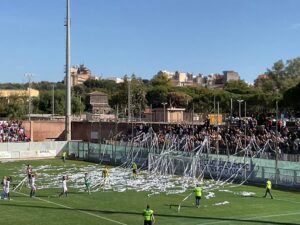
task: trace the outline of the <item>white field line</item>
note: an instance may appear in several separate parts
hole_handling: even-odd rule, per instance
[[[260,216],[245,218],[225,218],[223,218],[227,220],[225,221],[218,221],[206,223],[196,224],[199,225],[206,225],[215,224],[228,223],[233,222],[229,220],[231,220],[232,219],[233,221],[235,220],[246,220],[242,222],[247,222],[247,220],[258,219],[270,218],[275,217],[287,216],[294,215],[300,215],[300,211],[295,211],[297,212],[291,212],[280,214],[276,214],[270,215]],[[220,220],[222,220],[221,217]]]
[[[109,221],[114,223],[123,225],[127,225],[127,224],[111,219],[101,216],[100,216],[96,214],[80,210],[75,209],[62,204],[56,203],[48,200],[42,199],[38,197],[34,197],[34,198],[39,200],[45,202],[59,206],[64,207],[62,208],[72,209],[82,213],[85,214],[92,216],[94,216],[98,218],[100,218],[104,220]],[[20,192],[15,191],[15,193],[25,196],[29,196],[25,194]]]

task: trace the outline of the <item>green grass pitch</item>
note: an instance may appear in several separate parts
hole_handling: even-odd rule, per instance
[[[13,179],[11,187],[11,200],[0,200],[0,224],[11,225],[81,225],[116,225],[120,224],[137,225],[143,224],[142,211],[148,203],[154,211],[157,225],[183,225],[218,224],[281,224],[285,225],[294,224],[300,224],[300,197],[299,192],[295,192],[280,190],[273,190],[274,199],[262,198],[265,188],[245,185],[233,187],[229,185],[221,190],[214,190],[215,197],[207,199],[204,197],[208,194],[208,190],[204,191],[204,195],[201,201],[201,207],[197,208],[193,205],[194,201],[193,195],[182,203],[179,213],[178,206],[185,197],[191,193],[192,189],[184,193],[168,195],[164,193],[148,196],[149,192],[132,190],[128,190],[121,192],[110,190],[100,190],[89,194],[75,187],[70,188],[72,183],[70,179],[69,196],[57,198],[62,189],[58,179],[47,188],[40,189],[51,175],[59,177],[68,169],[73,169],[75,174],[84,174],[84,168],[102,167],[101,165],[79,161],[67,161],[64,167],[60,159],[47,160],[4,162],[0,163],[0,176],[11,175]],[[13,191],[13,185],[17,185],[25,176],[22,172],[27,164],[31,164],[35,168],[50,165],[47,170],[48,176],[43,176],[43,169],[37,170],[37,194],[36,198],[29,198],[29,188],[24,186],[20,191]],[[246,197],[233,193],[239,193],[244,191],[256,193],[251,197]]]

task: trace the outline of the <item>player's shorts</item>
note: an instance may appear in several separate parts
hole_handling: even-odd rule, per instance
[[[132,171],[135,175],[137,173],[136,170],[137,169],[133,169]]]
[[[144,225],[152,225],[152,221],[151,220],[149,221],[144,220]]]

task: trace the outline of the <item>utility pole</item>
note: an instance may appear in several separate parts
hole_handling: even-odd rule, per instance
[[[128,122],[130,122],[131,118],[131,82],[129,78],[128,79]]]
[[[141,118],[139,118],[141,123],[142,119],[142,106],[140,102],[140,113],[139,117]]]
[[[232,120],[232,116],[233,106],[233,101],[231,97],[230,102],[230,122]]]
[[[276,129],[275,136],[276,134],[275,150],[275,172],[276,170],[275,175],[275,182],[277,185],[278,179],[278,157],[279,159],[278,155],[279,153],[278,144],[278,122],[279,118],[277,117],[279,117],[278,106],[278,101],[276,101]]]
[[[247,117],[246,104],[246,100],[244,104],[245,104],[245,119]]]
[[[55,89],[54,91],[55,86],[53,83],[52,88],[52,120],[54,118],[55,112],[55,94],[54,96],[55,93]]]
[[[215,110],[216,106],[215,95],[214,96],[214,115],[215,113],[215,112],[216,108]]]
[[[216,115],[215,117],[216,111],[216,103],[215,94],[214,97],[214,109],[213,114],[214,122],[214,126],[216,123]]]
[[[66,141],[70,141],[71,139],[71,85],[70,66],[70,12],[69,8],[70,4],[70,0],[66,0],[66,19],[65,23],[66,29],[66,102],[65,121],[65,137]]]
[[[232,122],[232,117],[233,117],[232,113],[233,109],[233,101],[231,97],[230,102],[230,115],[228,120],[227,123],[228,129],[231,124]]]
[[[276,135],[277,137],[278,129],[278,123],[279,119],[278,116],[279,118],[278,107],[278,101],[276,101]]]
[[[150,107],[151,111],[151,126],[152,128],[153,118],[153,108],[151,103]]]
[[[219,133],[219,100],[217,103],[217,130]]]
[[[241,103],[245,100],[237,100],[239,104],[239,118],[241,121]]]
[[[241,115],[241,103],[245,100],[237,100],[239,104],[239,123],[240,129],[242,124]]]
[[[192,105],[192,133],[194,137],[194,102]]]
[[[119,108],[117,103],[116,110],[116,121],[118,121],[119,109]]]
[[[23,75],[27,78],[28,84],[28,95],[29,93],[28,98],[28,118],[30,122],[31,119],[32,108],[31,101],[32,103],[31,98],[31,83],[33,75],[32,73],[26,73]]]
[[[165,111],[165,105],[168,103],[164,102],[160,104],[164,105],[163,106],[163,118],[164,116],[163,120],[164,124],[166,122]]]
[[[247,118],[247,113],[246,112],[247,112],[246,108],[247,110],[246,105],[246,100],[245,102],[245,149],[247,146],[247,124],[246,123],[247,121],[246,116]]]

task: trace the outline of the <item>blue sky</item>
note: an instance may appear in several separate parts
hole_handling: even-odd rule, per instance
[[[220,73],[224,70],[234,70],[240,73],[242,79],[252,82],[257,76],[272,67],[273,63],[280,59],[286,60],[300,56],[300,1],[296,0],[70,0],[71,8],[71,65],[83,63],[92,70],[93,74],[104,77],[111,76],[121,77],[126,74],[135,74],[144,78],[149,79],[160,70],[179,71],[207,74],[212,73]],[[65,59],[65,0],[0,0],[0,26],[2,30],[0,40],[1,82],[25,82],[24,73],[34,73],[33,81],[59,81],[63,79]]]

